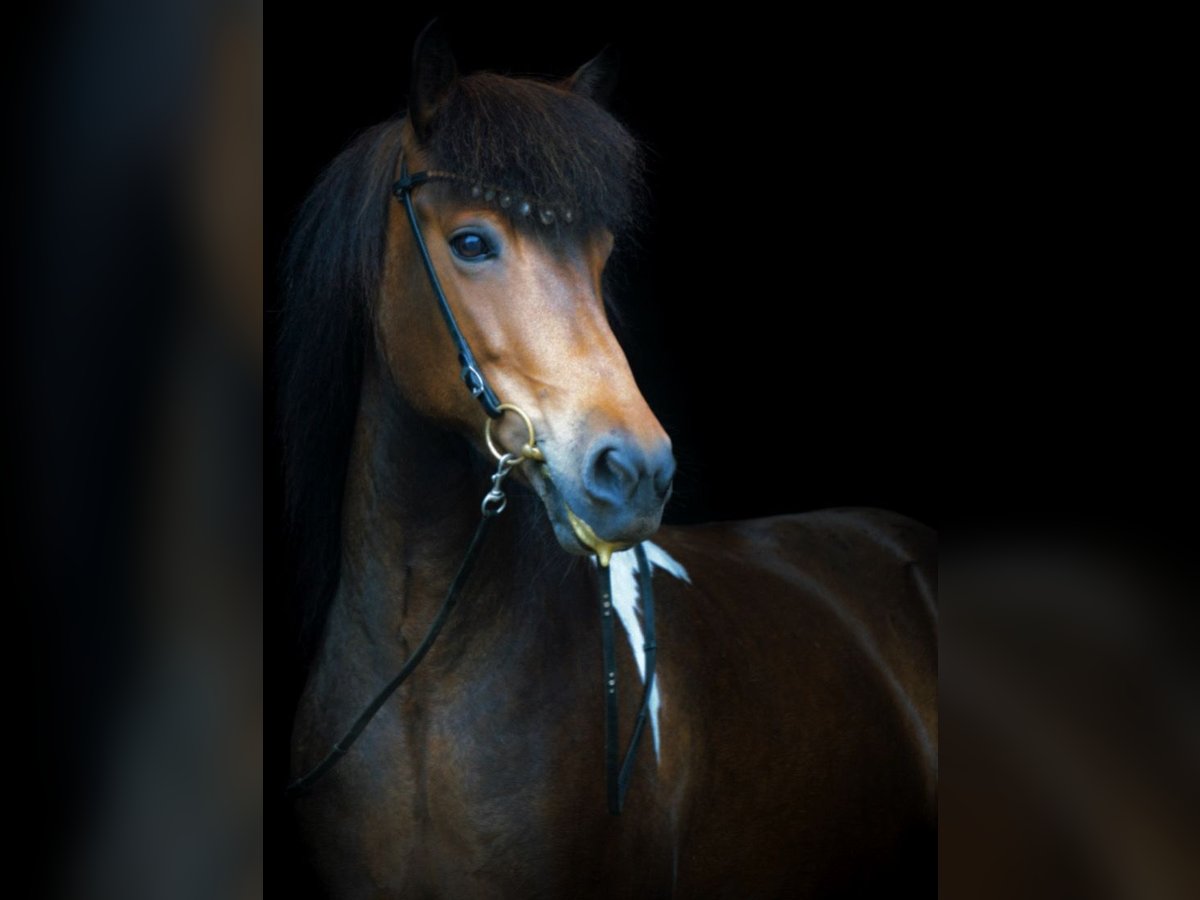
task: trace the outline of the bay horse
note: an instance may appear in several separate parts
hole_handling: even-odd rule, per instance
[[[606,53],[557,82],[458,71],[443,37],[428,28],[415,46],[408,112],[363,133],[330,165],[298,214],[285,264],[287,302],[281,344],[281,402],[289,505],[300,545],[315,649],[293,728],[292,773],[310,773],[428,634],[481,518],[481,500],[495,466],[482,426],[499,398],[516,409],[497,416],[487,438],[513,453],[503,513],[495,517],[451,616],[419,667],[385,703],[340,760],[294,801],[295,816],[326,889],[334,896],[486,897],[841,896],[934,888],[937,766],[935,544],[930,529],[894,513],[856,508],[691,527],[659,527],[675,473],[671,442],[640,392],[607,320],[602,277],[610,252],[637,215],[641,189],[638,145],[604,106],[615,72]],[[618,641],[614,681],[646,689],[650,737],[635,745],[629,792],[619,816],[606,803],[606,674],[601,671],[598,576],[606,565],[627,643]],[[620,739],[627,742],[641,701],[636,690],[619,693]],[[647,598],[656,596],[657,666],[650,684]]]

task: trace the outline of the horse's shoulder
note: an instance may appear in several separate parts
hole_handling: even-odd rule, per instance
[[[702,590],[711,585],[715,601],[741,603],[746,592],[789,605],[789,598],[836,597],[838,605],[865,619],[887,614],[899,601],[923,623],[936,616],[937,534],[924,524],[898,513],[872,508],[839,508],[790,515],[662,529],[653,540],[690,575],[691,584]]]

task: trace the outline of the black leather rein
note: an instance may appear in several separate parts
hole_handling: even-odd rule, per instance
[[[608,810],[615,815],[622,811],[655,684],[656,652],[652,570],[641,543],[635,549],[638,567],[637,576],[643,614],[645,666],[643,694],[624,758],[619,757],[616,645],[610,567],[598,565],[605,704],[605,758]],[[441,605],[421,643],[390,682],[371,701],[340,740],[318,764],[288,785],[285,796],[292,798],[306,794],[343,757],[384,704],[417,667],[437,639],[470,576],[491,521],[504,510],[506,500],[501,488],[504,477],[522,460],[516,455],[504,454],[492,479],[492,488],[481,506],[482,516],[465,555]],[[416,187],[431,180],[462,180],[459,175],[431,170],[410,174],[402,158],[399,176],[393,187],[393,194],[403,204],[414,238],[440,310],[456,348],[464,383],[492,420],[502,417],[504,408],[478,364],[445,296],[417,217],[411,194]]]
[[[631,777],[637,748],[645,725],[656,674],[656,647],[652,570],[646,557],[643,544],[638,543],[635,550],[638,567],[639,591],[643,613],[645,668],[643,694],[624,759],[618,764],[618,700],[616,676],[616,659],[610,567],[599,567],[605,697],[606,747],[605,757],[608,809],[614,815],[621,813]]]

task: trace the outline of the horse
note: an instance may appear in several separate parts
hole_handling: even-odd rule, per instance
[[[286,257],[280,393],[288,502],[300,558],[305,616],[315,647],[294,721],[291,767],[298,781],[335,756],[292,802],[295,819],[326,890],[338,897],[838,896],[935,887],[937,779],[935,535],[922,524],[883,509],[845,508],[747,521],[670,528],[660,522],[674,482],[673,444],[641,394],[609,323],[602,275],[614,247],[634,224],[643,192],[638,143],[607,109],[616,67],[606,52],[559,81],[459,71],[444,36],[432,26],[415,43],[407,111],[363,133],[328,167],[298,213]],[[413,657],[420,663],[347,744],[343,736],[367,703]],[[628,792],[613,800],[611,744],[629,745]],[[612,648],[612,671],[600,666],[606,617],[615,613],[628,637]],[[481,499],[491,525],[480,542]]]

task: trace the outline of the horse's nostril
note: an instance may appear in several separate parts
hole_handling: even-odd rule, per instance
[[[675,462],[668,445],[648,452],[632,441],[606,443],[595,450],[585,473],[584,487],[593,500],[614,505],[628,504],[640,497],[638,502],[643,504],[652,500],[662,501],[670,491],[675,469]]]
[[[589,494],[595,499],[613,503],[626,502],[636,489],[638,481],[637,465],[620,446],[606,446],[594,454],[592,464],[588,469],[585,485]]]
[[[636,484],[638,476],[634,466],[628,455],[615,448],[611,448],[603,453],[603,461],[609,472],[612,479],[618,484],[626,487],[631,491]]]

